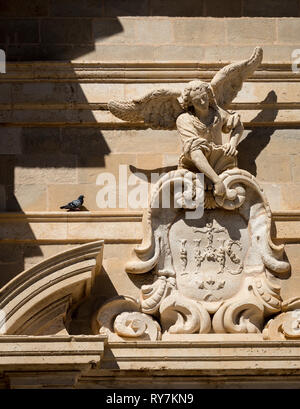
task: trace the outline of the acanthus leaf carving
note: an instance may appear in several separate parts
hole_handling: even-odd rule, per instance
[[[168,277],[164,276],[158,276],[157,280],[151,285],[146,285],[142,286],[141,291],[141,305],[142,311],[148,314],[153,314],[157,312],[159,308],[161,302],[170,292],[175,286],[175,281],[173,277]]]

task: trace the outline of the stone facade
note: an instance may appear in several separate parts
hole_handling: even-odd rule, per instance
[[[286,257],[291,265],[291,277],[282,281],[281,296],[284,302],[300,295],[300,270],[299,247],[300,240],[299,117],[300,73],[291,72],[292,51],[299,48],[300,8],[298,2],[243,0],[217,2],[212,0],[176,2],[150,0],[134,1],[74,1],[32,1],[25,5],[18,0],[0,1],[0,47],[7,52],[7,74],[0,74],[0,178],[0,285],[4,286],[24,270],[29,270],[62,252],[71,251],[94,241],[104,240],[102,268],[97,272],[92,292],[87,300],[77,294],[74,299],[83,304],[76,310],[69,333],[91,335],[91,342],[104,342],[101,337],[94,341],[87,320],[104,302],[117,295],[139,297],[142,284],[151,283],[151,274],[142,277],[126,273],[125,267],[134,247],[143,240],[142,210],[123,206],[117,201],[116,209],[99,209],[96,199],[99,187],[96,183],[98,175],[110,171],[119,183],[119,165],[129,165],[127,176],[138,171],[146,173],[175,170],[181,149],[180,138],[176,130],[151,130],[141,123],[130,123],[117,119],[108,110],[108,100],[137,98],[158,87],[182,91],[188,82],[195,79],[210,81],[226,63],[248,58],[257,43],[264,48],[264,60],[258,70],[247,81],[230,107],[241,115],[245,130],[238,148],[239,167],[253,174],[259,181],[269,201],[272,213],[272,240],[277,244],[285,244]],[[295,371],[289,385],[298,385],[299,367],[291,359],[297,352],[296,344],[288,344],[279,352],[274,352],[275,344],[270,345],[265,361],[256,361],[254,350],[263,356],[266,345],[260,337],[235,341],[224,335],[229,346],[230,364],[220,361],[220,352],[211,350],[211,364],[205,366],[200,358],[207,343],[217,343],[219,339],[205,338],[188,352],[184,338],[178,344],[178,351],[172,349],[172,339],[165,345],[151,344],[152,356],[143,342],[138,348],[138,359],[132,364],[130,344],[114,343],[112,349],[121,370],[134,371],[146,366],[158,373],[161,385],[195,385],[199,373],[211,380],[215,371],[223,371],[225,385],[237,368],[247,380],[245,386],[264,381],[259,377],[271,367],[279,356],[285,357],[272,373],[273,385],[278,386],[278,376]],[[85,378],[80,375],[83,365],[74,379],[70,376],[68,386],[98,384],[102,369],[92,369]],[[196,355],[183,375],[172,363],[179,350]],[[62,212],[58,207],[84,193],[84,212]],[[115,376],[110,356],[101,350],[101,358],[108,377]],[[15,388],[25,383],[24,379],[8,379],[1,368],[5,381]],[[129,385],[121,373],[115,379],[115,385]],[[167,352],[169,361],[163,366],[157,363]],[[250,347],[253,354],[251,363],[245,359]],[[177,374],[176,382],[172,384],[168,376]],[[237,352],[243,364],[234,363]],[[28,351],[20,339],[21,350]],[[39,369],[38,364],[25,371]],[[141,379],[141,388],[147,382]]]

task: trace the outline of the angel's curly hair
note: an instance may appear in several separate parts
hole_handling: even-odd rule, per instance
[[[181,107],[186,111],[190,110],[192,106],[190,95],[191,91],[195,91],[197,89],[202,90],[207,92],[209,99],[209,105],[214,108],[217,108],[217,104],[213,93],[209,83],[207,83],[203,81],[197,80],[195,80],[188,83],[188,84],[184,89],[181,95],[178,99],[179,102]]]

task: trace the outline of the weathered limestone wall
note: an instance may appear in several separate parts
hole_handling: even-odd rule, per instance
[[[299,151],[300,146],[299,75],[291,71],[291,52],[300,47],[300,6],[298,1],[217,1],[209,0],[184,2],[151,0],[147,1],[50,1],[34,0],[30,2],[0,1],[0,48],[5,49],[8,57],[7,74],[0,76],[0,136],[0,286],[22,270],[58,252],[84,242],[105,238],[106,242],[104,253],[104,269],[109,272],[112,283],[122,280],[125,293],[136,286],[123,270],[124,262],[134,244],[141,240],[141,212],[137,209],[115,209],[111,215],[98,208],[96,201],[97,191],[96,178],[102,172],[112,172],[118,178],[119,164],[131,165],[131,171],[159,172],[175,166],[180,150],[179,138],[176,131],[154,131],[145,129],[141,124],[129,125],[113,117],[107,110],[107,100],[114,98],[132,98],[143,94],[154,87],[183,88],[188,81],[197,78],[209,80],[224,63],[249,57],[255,45],[264,46],[263,66],[245,85],[231,108],[241,113],[246,129],[244,138],[239,147],[239,164],[258,178],[269,198],[277,230],[276,237],[287,244],[287,254],[293,267],[291,283],[283,288],[284,298],[295,295],[300,287],[299,253],[300,207]],[[86,195],[85,206],[91,212],[72,215],[59,212],[59,206],[81,194]]]

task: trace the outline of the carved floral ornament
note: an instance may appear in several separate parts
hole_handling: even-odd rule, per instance
[[[149,272],[153,275],[153,284],[142,286],[139,300],[124,296],[109,300],[96,314],[94,320],[94,330],[103,334],[108,334],[111,339],[142,339],[158,340],[166,334],[190,334],[229,333],[233,334],[262,333],[265,339],[300,338],[299,298],[283,304],[280,294],[281,277],[289,271],[290,265],[284,258],[284,248],[273,243],[271,239],[271,211],[266,197],[256,178],[248,172],[237,167],[236,149],[243,132],[243,126],[238,114],[228,110],[228,106],[236,96],[243,83],[261,64],[263,52],[260,47],[256,47],[252,56],[247,60],[227,65],[218,72],[209,84],[198,80],[188,83],[183,93],[158,88],[141,98],[128,101],[111,101],[108,105],[111,112],[121,119],[133,122],[142,121],[152,129],[177,129],[182,139],[182,150],[177,169],[160,178],[155,186],[149,205],[143,216],[144,235],[142,244],[134,250],[133,258],[126,264],[126,272],[130,274],[143,274]],[[164,190],[173,188],[176,181],[188,175],[191,185],[188,194],[192,196],[202,187],[197,186],[196,172],[205,173],[203,216],[189,220],[184,216],[187,210],[194,207],[186,205],[168,209],[152,206],[159,201]],[[181,197],[176,197],[177,203],[181,203]]]

